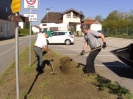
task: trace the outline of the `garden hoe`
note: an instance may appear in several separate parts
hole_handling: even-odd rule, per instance
[[[52,71],[51,74],[53,75],[58,73],[55,71],[53,66],[51,62],[49,62],[51,64],[49,64],[51,67]],[[50,61],[54,61],[52,60],[54,59],[50,60]]]

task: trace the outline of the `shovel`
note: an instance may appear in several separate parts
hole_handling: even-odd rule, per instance
[[[82,56],[79,54],[70,59],[68,56],[66,56],[60,59],[61,69],[60,67],[61,71],[63,71],[64,72],[68,70],[70,68],[68,68],[70,64],[70,63],[73,59],[79,57],[77,56]],[[88,53],[94,51],[98,49],[101,49],[101,47],[97,47],[99,48],[96,48],[92,50],[86,52],[84,53]]]
[[[92,50],[86,51],[85,54],[91,52],[92,52],[98,49],[101,49],[103,47],[100,47],[96,48]],[[82,56],[79,54],[75,56],[71,59],[70,58],[71,61],[79,56]]]

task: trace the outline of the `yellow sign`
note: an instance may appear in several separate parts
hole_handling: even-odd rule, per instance
[[[13,13],[20,12],[21,4],[21,0],[12,0],[11,7]]]

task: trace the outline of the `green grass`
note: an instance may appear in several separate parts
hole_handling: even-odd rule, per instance
[[[3,77],[9,74],[7,73],[14,67],[15,63],[12,63],[2,74]]]
[[[39,87],[43,88],[44,87],[49,84],[50,84],[50,81],[43,81],[45,82],[41,82],[39,85]]]
[[[121,87],[118,83],[112,82],[112,81],[105,78],[99,75],[96,76],[97,84],[96,84],[99,88],[99,90],[104,90],[108,89],[110,93],[115,94],[117,94],[119,98],[120,97],[124,96],[128,99],[133,99],[133,96],[130,92],[130,91],[125,88]]]

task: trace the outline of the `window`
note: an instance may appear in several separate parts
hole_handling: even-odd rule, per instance
[[[77,18],[79,16],[75,13],[73,13],[73,18]]]
[[[73,35],[73,33],[71,32],[68,33],[71,35]]]
[[[67,18],[71,18],[71,12],[67,13],[67,17],[66,15]]]
[[[65,35],[65,32],[58,32],[60,36],[61,35]]]
[[[2,27],[1,25],[0,28],[0,32],[3,32]]]
[[[47,26],[47,24],[43,24],[43,26]]]
[[[8,7],[6,7],[6,12],[8,12]]]
[[[93,23],[96,24],[100,24],[97,22]]]
[[[58,36],[58,32],[54,32],[53,31],[52,36]]]

